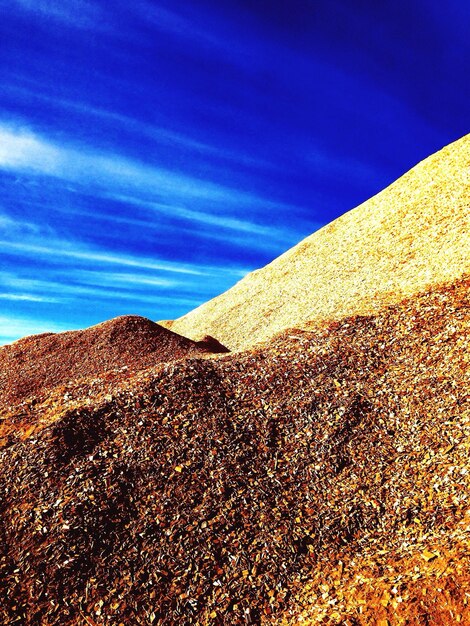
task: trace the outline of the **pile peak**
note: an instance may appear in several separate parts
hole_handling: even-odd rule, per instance
[[[124,370],[135,372],[157,364],[176,360],[189,356],[200,356],[211,353],[228,351],[223,346],[214,340],[207,339],[197,343],[179,335],[146,318],[135,315],[125,315],[98,324],[87,329],[57,333],[44,333],[23,338],[10,345],[0,347],[0,408],[16,405],[32,397],[47,396],[58,387],[71,384],[82,379],[109,377]]]

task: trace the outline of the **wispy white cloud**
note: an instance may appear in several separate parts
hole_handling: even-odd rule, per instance
[[[220,37],[216,37],[213,32],[198,25],[192,20],[188,19],[180,13],[162,6],[155,2],[151,2],[147,0],[141,0],[133,4],[133,10],[135,11],[148,22],[158,29],[178,36],[219,47],[225,47],[230,45]]]
[[[105,26],[106,21],[99,6],[96,2],[91,2],[84,0],[75,0],[71,1],[63,0],[0,0],[0,6],[6,7],[10,10],[18,10],[32,14],[36,16],[64,23],[75,28],[93,28],[102,30]]]
[[[32,236],[44,236],[46,233],[51,235],[51,229],[44,225],[36,224],[32,222],[12,217],[4,212],[2,212],[0,207],[0,231],[4,237],[17,238],[15,239]]]
[[[77,270],[74,274],[75,278],[83,282],[95,285],[112,286],[119,286],[131,288],[141,287],[172,288],[183,284],[181,280],[168,279],[149,275],[123,272],[109,272],[85,270]]]
[[[299,232],[291,232],[287,226],[279,227],[259,223],[249,217],[254,206],[254,213],[260,208],[285,209],[284,205],[209,181],[201,180],[177,172],[155,167],[120,156],[100,153],[88,147],[82,150],[68,146],[59,146],[21,127],[0,125],[0,168],[58,178],[66,182],[79,184],[98,197],[138,207],[150,213],[153,218],[147,221],[134,216],[109,214],[92,214],[94,218],[144,227],[146,235],[153,231],[170,226],[175,219],[186,222],[188,229],[200,227],[200,236],[206,239],[222,240],[231,244],[246,246],[255,240],[257,247],[277,251],[285,246],[285,242],[296,242],[300,237]],[[147,267],[155,267],[153,261],[125,259],[86,251],[91,260]],[[83,258],[81,252],[71,248],[70,243],[60,253],[77,258]],[[64,211],[71,214],[86,214],[84,210],[67,206]],[[236,209],[247,217],[241,218],[230,215]],[[40,244],[38,252],[47,254]],[[53,234],[48,232],[48,239],[53,240]],[[192,269],[185,266],[184,271],[189,273]],[[180,232],[184,238],[184,227]]]
[[[138,234],[139,241],[153,241],[167,231],[170,237],[175,234],[174,219],[185,220],[187,224],[179,224],[177,231],[179,240],[197,236],[206,240],[211,240],[242,247],[256,246],[256,249],[271,250],[278,252],[290,244],[302,239],[305,233],[284,228],[266,227],[250,221],[226,218],[202,211],[186,210],[182,207],[149,201],[122,195],[102,194],[104,198],[123,203],[127,208],[136,207],[145,209],[149,214],[144,217],[132,217],[109,212],[98,212],[72,206],[42,204],[37,202],[36,207],[45,209],[49,214],[53,211],[77,218],[92,218],[94,222],[98,221],[115,225],[132,227]],[[128,235],[129,241],[132,236],[129,230]],[[48,238],[53,237],[50,232]],[[209,225],[213,228],[204,228]],[[316,226],[313,222],[312,229]],[[121,239],[120,232],[117,236]]]
[[[20,255],[29,254],[37,257],[49,257],[62,264],[65,258],[97,264],[96,263],[151,270],[194,276],[243,276],[247,270],[237,267],[224,267],[199,264],[189,264],[167,261],[160,261],[146,257],[114,254],[91,249],[81,249],[74,244],[66,241],[50,241],[47,246],[37,243],[19,242],[4,240],[0,240],[0,245],[6,251]]]
[[[25,129],[20,128],[16,130],[12,130],[6,127],[0,125],[0,167],[16,170],[30,169],[45,174],[56,174],[61,165],[63,158],[59,149],[48,143],[39,139]]]
[[[199,12],[192,10],[191,3],[170,8],[152,0],[137,0],[132,7],[133,14],[138,15],[155,29],[183,41],[185,45],[192,45],[196,54],[206,51],[210,54],[217,54],[218,58],[223,59],[230,66],[244,67],[250,71],[263,65],[263,57],[266,53],[269,44],[265,37],[262,46],[264,54],[256,54],[259,50],[257,43],[253,44],[253,37],[246,36],[240,29],[235,37],[231,28],[227,28],[224,22],[217,19],[215,13],[206,13],[202,20]],[[279,40],[269,46],[272,54],[279,54]],[[288,48],[283,48],[281,53],[285,56],[288,52]]]
[[[9,290],[9,292],[0,292],[0,300],[51,303],[69,303],[87,298],[97,300],[117,302],[122,301],[130,301],[134,303],[146,303],[154,306],[172,304],[175,297],[173,293],[162,294],[161,289],[167,289],[180,287],[178,282],[165,281],[156,277],[146,277],[130,274],[106,273],[78,270],[70,272],[68,283],[59,276],[40,279],[28,278],[5,272],[0,272],[0,286]],[[200,303],[198,299],[179,294],[178,303],[182,306],[195,306]]]
[[[41,291],[48,286],[49,282],[29,277],[26,278],[13,272],[2,271],[0,274],[0,286],[3,288],[7,288],[10,290],[19,290],[32,291],[37,290]]]
[[[0,293],[0,300],[19,301],[40,302],[57,303],[59,300],[53,297],[42,296],[31,294],[27,294],[19,293],[21,294],[7,293]]]
[[[72,111],[100,122],[114,123],[124,130],[151,139],[157,143],[165,146],[169,145],[198,153],[217,157],[234,162],[271,170],[276,167],[267,160],[239,151],[231,150],[224,146],[216,145],[174,130],[156,124],[148,123],[114,111],[100,108],[84,102],[70,100],[62,98],[57,98],[41,92],[43,85],[30,80],[28,82],[33,85],[29,88],[12,84],[3,84],[3,90],[27,98],[29,102],[39,101],[67,111]]]
[[[132,189],[159,197],[169,197],[173,199],[195,200],[234,204],[238,205],[243,202],[247,205],[267,206],[273,203],[264,198],[207,180],[202,180],[176,171],[154,166],[119,155],[102,153],[90,147],[59,146],[21,126],[16,127],[0,123],[0,168],[16,171],[28,171],[36,174],[51,176],[65,180],[86,184],[92,184],[101,188],[125,191]]]
[[[340,179],[347,177],[348,180],[358,181],[371,180],[369,179],[380,177],[383,173],[382,169],[371,164],[360,161],[357,159],[339,156],[330,154],[323,149],[318,148],[306,152],[304,155],[306,162],[317,170],[322,177],[328,176]]]
[[[85,114],[97,118],[118,122],[122,127],[150,138],[161,144],[176,146],[189,150],[222,158],[231,161],[264,168],[273,169],[273,165],[264,159],[256,158],[239,151],[235,151],[199,140],[180,132],[176,132],[170,129],[164,127],[151,124],[147,124],[130,117],[114,112],[101,109],[78,103],[64,101],[54,102],[68,108],[72,108]]]
[[[108,194],[109,198],[115,200],[159,213],[164,212],[174,217],[215,227],[259,236],[261,235],[268,238],[277,240],[285,237],[287,228],[280,229],[264,225],[248,220],[244,220],[224,215],[219,215],[200,210],[189,209],[180,205],[159,203],[121,194]]]

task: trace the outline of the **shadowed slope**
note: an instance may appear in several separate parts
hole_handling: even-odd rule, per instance
[[[27,337],[12,344],[0,348],[0,412],[32,396],[37,397],[59,386],[76,380],[103,376],[114,370],[130,368],[135,372],[148,366],[193,355],[224,351],[223,347],[207,342],[196,343],[178,335],[147,319],[137,316],[122,316],[83,330],[54,334],[44,334]]]
[[[470,134],[422,162],[378,195],[313,234],[264,268],[250,274],[228,291],[168,325],[174,331],[191,338],[210,333],[231,349],[240,349],[267,338],[285,328],[299,326],[310,320],[337,319],[345,315],[373,312],[408,295],[424,290],[430,285],[452,280],[470,270]]]
[[[132,385],[108,398],[68,407],[52,425],[0,451],[0,619],[5,624],[72,626],[85,624],[238,625],[269,623],[284,614],[288,623],[296,624],[300,601],[310,604],[306,616],[336,624],[400,624],[395,612],[407,610],[408,624],[441,626],[470,620],[470,611],[465,595],[469,549],[467,508],[470,423],[469,386],[470,315],[469,278],[408,299],[373,316],[352,317],[308,331],[292,330],[253,350],[212,359],[192,358],[159,365],[130,381]]]

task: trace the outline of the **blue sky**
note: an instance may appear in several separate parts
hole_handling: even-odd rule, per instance
[[[176,317],[232,286],[247,272],[265,264],[321,226],[375,194],[423,158],[469,131],[470,6],[466,0],[456,1],[285,0],[156,1],[146,0],[0,0],[0,343],[7,343],[27,334],[84,327],[121,314],[140,314],[155,320]]]

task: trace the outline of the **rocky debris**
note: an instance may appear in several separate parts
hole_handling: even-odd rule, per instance
[[[245,349],[283,330],[313,320],[322,321],[342,318],[347,315],[370,314],[439,283],[450,281],[470,271],[470,135],[467,135],[419,164],[379,194],[308,237],[265,267],[248,275],[231,289],[166,326],[185,336],[194,338],[209,332],[232,350]]]
[[[441,626],[470,623],[470,609],[467,596],[470,580],[470,566],[468,528],[469,519],[467,515],[456,527],[431,540],[432,546],[430,550],[429,537],[419,538],[411,545],[402,544],[379,550],[370,551],[365,548],[364,553],[351,559],[347,553],[339,556],[336,568],[327,563],[325,570],[319,565],[312,577],[297,597],[295,606],[291,606],[278,621],[278,625],[304,624],[310,626],[321,623],[347,626],[376,624],[380,626],[429,624]]]
[[[469,621],[465,586],[468,582],[468,483],[470,419],[469,377],[470,308],[469,277],[405,300],[375,315],[350,317],[308,329],[287,331],[256,349],[209,359],[197,356],[154,366],[114,383],[112,394],[93,395],[91,404],[77,400],[52,408],[55,418],[0,451],[0,620],[6,624],[71,626],[77,624],[291,624],[300,622],[342,624],[445,624]],[[27,406],[22,419],[34,414],[35,406]],[[440,592],[442,602],[437,610],[434,600]]]

